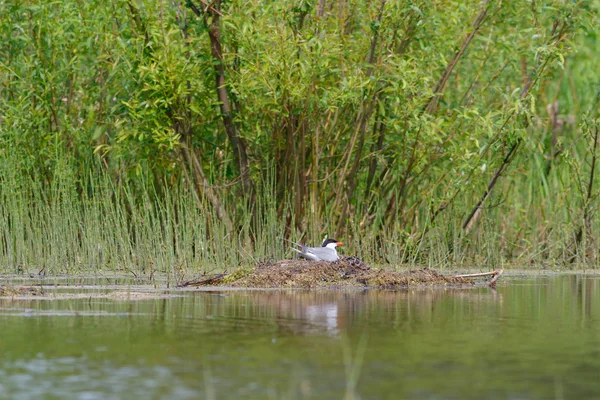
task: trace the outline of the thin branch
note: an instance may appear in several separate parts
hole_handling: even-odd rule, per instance
[[[501,164],[490,181],[486,190],[463,224],[463,229],[467,235],[468,234],[477,220],[481,212],[484,203],[491,193],[498,180],[510,163],[519,147],[522,140],[518,139],[511,147],[508,153],[504,158]]]
[[[481,9],[475,19],[472,30],[465,38],[461,44],[460,48],[446,68],[433,90],[433,96],[428,101],[424,111],[429,114],[433,114],[437,106],[437,103],[442,94],[451,74],[468,47],[472,40],[475,36],[484,22],[488,13],[490,0],[486,0],[483,4]]]

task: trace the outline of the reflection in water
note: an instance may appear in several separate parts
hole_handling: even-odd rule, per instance
[[[248,291],[184,292],[181,298],[128,301],[101,299],[46,301],[0,300],[0,397],[12,398],[121,398],[125,397],[182,398],[216,397],[226,398],[341,398],[354,388],[361,398],[508,398],[541,399],[557,397],[597,398],[600,393],[597,375],[600,370],[600,279],[593,277],[561,276],[532,279],[504,279],[496,291],[484,287],[472,289],[430,289],[403,291]]]
[[[335,335],[339,334],[338,307],[338,303],[325,303],[327,304],[311,305],[306,306],[305,311],[305,317],[308,323],[324,326],[328,334]]]
[[[261,317],[268,317],[283,331],[298,334],[326,334],[332,336],[338,336],[355,326],[362,326],[367,319],[374,326],[384,325],[391,326],[431,323],[445,310],[445,304],[452,300],[455,307],[459,305],[469,307],[470,311],[498,312],[486,309],[490,307],[499,308],[502,303],[502,294],[487,288],[475,289],[425,289],[402,291],[382,291],[376,290],[354,291],[273,291],[266,292],[256,291],[229,294],[230,299],[229,306],[237,299],[243,302],[237,306],[248,307],[250,318]],[[216,313],[225,319],[230,314],[230,308],[223,308]]]

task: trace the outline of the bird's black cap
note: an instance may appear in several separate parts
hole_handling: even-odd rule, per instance
[[[338,240],[334,239],[327,239],[323,242],[322,247],[326,247],[328,244],[333,243],[339,243]]]

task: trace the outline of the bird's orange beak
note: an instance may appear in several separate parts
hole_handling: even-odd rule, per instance
[[[345,245],[341,242],[337,242],[337,246],[340,246],[341,247]]]

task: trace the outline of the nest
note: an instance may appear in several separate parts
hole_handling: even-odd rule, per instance
[[[451,286],[473,285],[474,281],[470,278],[446,276],[428,268],[412,270],[405,272],[401,272],[372,268],[356,257],[344,257],[339,261],[335,262],[296,260],[284,260],[276,262],[266,262],[258,264],[256,268],[248,270],[239,270],[229,275],[221,274],[194,281],[185,282],[179,286],[225,286],[255,288],[379,288],[394,289],[418,286]]]

